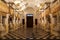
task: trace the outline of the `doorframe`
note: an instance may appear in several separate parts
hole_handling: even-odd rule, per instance
[[[33,28],[34,26],[34,21],[35,23],[34,19],[34,14],[32,13],[27,13],[25,17],[25,25],[27,29],[27,22],[26,18],[27,20],[27,15],[30,14],[32,14],[33,16]]]
[[[27,27],[27,15],[30,15],[28,14],[26,14],[26,29]],[[33,15],[33,28],[34,26],[34,14],[30,14],[31,15]]]

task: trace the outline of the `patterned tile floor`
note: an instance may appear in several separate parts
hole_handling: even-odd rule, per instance
[[[20,28],[16,30],[8,33],[8,34],[1,38],[4,39],[27,39],[25,40],[34,39],[56,39],[58,38],[53,35],[50,35],[50,34],[41,29],[36,30],[32,31],[34,30],[31,28],[23,29],[25,28]]]

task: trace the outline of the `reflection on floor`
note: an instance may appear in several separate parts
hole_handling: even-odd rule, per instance
[[[6,36],[2,37],[2,39],[28,39],[26,38],[31,39],[56,39],[58,38],[53,35],[51,35],[43,30],[39,28],[37,29],[39,30],[34,30],[31,28],[24,29],[23,27],[20,28],[14,31],[8,33]]]

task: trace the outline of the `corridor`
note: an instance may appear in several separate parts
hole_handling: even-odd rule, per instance
[[[45,40],[52,39],[60,39],[60,0],[0,0],[0,39],[4,39],[2,40],[6,39],[10,39],[17,40],[17,39],[24,40],[38,40],[42,39],[40,40],[47,39]]]

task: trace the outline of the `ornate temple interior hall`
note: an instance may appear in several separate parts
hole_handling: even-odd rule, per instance
[[[35,39],[37,40],[38,39],[60,39],[60,0],[0,0],[0,39],[19,39],[23,40],[24,39],[28,40],[33,39],[31,40]]]

